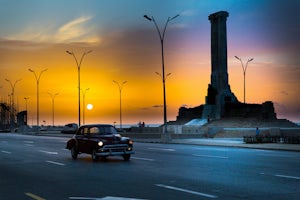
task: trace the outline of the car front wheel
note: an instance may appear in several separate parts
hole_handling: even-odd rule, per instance
[[[74,145],[71,150],[71,155],[73,159],[77,159],[78,155],[78,152],[75,145]]]

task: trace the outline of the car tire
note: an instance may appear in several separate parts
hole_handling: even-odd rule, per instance
[[[97,153],[96,149],[93,149],[92,152],[92,160],[94,161],[98,161],[98,157],[99,158],[97,154],[95,153]]]
[[[130,154],[125,154],[124,153],[123,158],[125,161],[129,161],[131,156]]]
[[[78,155],[78,152],[76,146],[74,145],[71,149],[71,155],[73,159],[77,159]]]

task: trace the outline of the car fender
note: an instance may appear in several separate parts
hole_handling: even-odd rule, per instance
[[[66,149],[72,150],[70,149],[74,148],[72,147],[76,145],[76,140],[72,138],[73,139],[68,140],[67,143]]]

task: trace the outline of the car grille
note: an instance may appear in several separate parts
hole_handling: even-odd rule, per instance
[[[117,152],[123,152],[127,150],[128,146],[127,144],[119,144],[117,145],[105,145],[103,148],[104,151]]]

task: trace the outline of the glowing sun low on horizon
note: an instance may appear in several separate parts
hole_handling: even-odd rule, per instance
[[[93,105],[91,104],[87,104],[87,108],[88,110],[92,110],[93,109]]]

